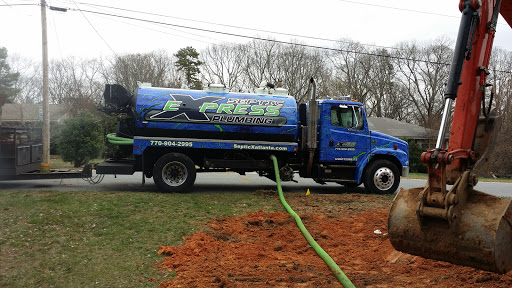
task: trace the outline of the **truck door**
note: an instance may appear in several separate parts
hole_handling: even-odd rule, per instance
[[[362,159],[370,149],[370,134],[362,106],[356,105],[333,104],[322,106],[322,113],[325,116],[320,118],[320,160],[322,162],[335,162],[355,165],[358,159]]]

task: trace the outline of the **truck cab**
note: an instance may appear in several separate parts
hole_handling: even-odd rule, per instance
[[[349,187],[357,186],[363,183],[369,192],[378,193],[393,193],[398,187],[401,176],[407,176],[409,167],[408,143],[402,140],[379,132],[370,131],[363,103],[347,100],[336,100],[328,99],[317,101],[318,109],[318,133],[317,137],[318,149],[318,160],[313,178],[320,182],[336,182]]]

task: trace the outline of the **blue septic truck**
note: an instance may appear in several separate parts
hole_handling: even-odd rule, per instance
[[[278,158],[281,181],[292,181],[296,173],[305,178],[313,178],[317,183],[335,182],[352,188],[363,183],[370,193],[394,193],[398,187],[401,176],[407,176],[409,168],[408,144],[402,140],[370,130],[362,103],[348,100],[315,100],[316,83],[311,78],[311,97],[307,103],[299,104],[284,89],[265,82],[252,93],[233,93],[222,85],[214,84],[203,90],[192,90],[150,87],[142,84],[133,94],[118,84],[107,84],[103,96],[104,100],[103,111],[118,116],[119,121],[116,133],[106,135],[110,142],[119,145],[117,151],[106,160],[96,165],[96,174],[131,174],[141,170],[147,178],[152,178],[162,192],[185,192],[191,188],[198,172],[234,171],[239,173],[254,172],[274,180],[273,166],[270,156],[274,154]]]

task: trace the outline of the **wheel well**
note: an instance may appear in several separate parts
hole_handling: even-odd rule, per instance
[[[149,147],[143,152],[144,166],[144,170],[149,171],[150,174],[153,169],[153,167],[157,160],[164,155],[170,153],[180,153],[185,155],[191,159],[196,165],[202,165],[202,160],[199,153],[191,153],[193,149],[187,149],[189,150],[181,149],[174,149],[155,147]]]
[[[377,160],[387,160],[393,163],[397,168],[399,172],[400,176],[402,176],[402,165],[398,159],[397,158],[390,155],[376,154],[378,155],[373,156],[367,164],[363,172],[364,175],[366,172],[367,167],[369,167],[371,163]]]

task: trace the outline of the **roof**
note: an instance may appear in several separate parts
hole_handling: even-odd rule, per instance
[[[2,111],[1,118],[2,122],[20,122],[22,121],[27,122],[40,121],[40,110],[42,106],[41,104],[25,104],[10,103],[2,105]],[[68,113],[69,109],[63,105],[57,104],[49,104],[50,112],[50,121],[58,121],[62,118]]]
[[[318,101],[319,103],[334,104],[353,105],[362,106],[364,105],[360,102],[355,101],[348,98],[344,99],[322,99]]]
[[[431,129],[425,128],[417,125],[404,122],[388,118],[378,117],[368,117],[368,122],[370,130],[379,132],[399,138],[418,139],[428,139],[432,138],[436,136],[436,131]]]

